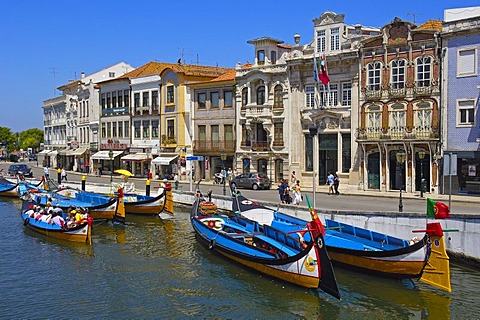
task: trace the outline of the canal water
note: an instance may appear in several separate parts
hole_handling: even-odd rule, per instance
[[[190,224],[188,209],[176,209],[175,216],[169,220],[162,220],[156,217],[127,218],[128,222],[125,227],[103,223],[95,224],[92,246],[52,240],[24,229],[19,213],[20,201],[0,198],[0,251],[2,255],[0,262],[0,319],[26,319],[67,318],[84,319],[105,318],[206,319],[343,319],[478,319],[480,315],[480,273],[452,266],[452,293],[448,294],[417,282],[388,280],[347,271],[335,268],[342,297],[339,301],[321,292],[300,288],[255,273],[213,254],[197,242]]]

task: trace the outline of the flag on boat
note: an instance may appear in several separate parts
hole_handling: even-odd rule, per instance
[[[323,85],[327,85],[329,82],[330,81],[327,69],[326,62],[325,54],[322,54],[320,60],[318,70],[318,76]]]
[[[314,53],[313,70],[313,77],[315,83],[316,81],[316,84],[319,80],[317,65],[316,55]]]
[[[443,219],[450,218],[450,213],[448,205],[445,204],[441,202],[438,202],[429,198],[427,198],[427,217],[437,219]]]

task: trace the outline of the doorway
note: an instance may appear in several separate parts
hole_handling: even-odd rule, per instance
[[[379,190],[380,188],[380,154],[379,152],[375,152],[368,155],[367,171],[368,175],[367,180],[368,178],[368,189],[375,189]]]
[[[399,163],[397,160],[397,153],[405,151],[402,150],[392,150],[389,154],[390,188],[392,190],[401,190],[399,189],[405,190],[406,182],[406,176],[405,163]]]
[[[320,135],[319,152],[319,184],[322,185],[326,182],[327,178],[329,172],[334,173],[338,171],[338,140],[336,134],[328,134],[324,135]]]
[[[425,191],[428,192],[429,190],[428,186],[430,186],[430,155],[424,153],[422,159],[419,155],[421,154],[418,152],[416,153],[415,162],[415,172],[417,173],[415,177],[415,190],[420,192],[421,188],[421,178],[425,179],[427,187]]]

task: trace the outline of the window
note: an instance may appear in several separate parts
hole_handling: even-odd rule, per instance
[[[112,137],[115,138],[117,137],[117,123],[116,121],[112,123]]]
[[[342,83],[342,106],[350,106],[351,104],[352,95],[351,88],[352,90],[352,86],[351,82],[346,82],[348,83]]]
[[[124,90],[124,96],[123,94],[124,100],[124,105],[125,107],[129,107],[130,106],[129,101],[130,97],[129,99],[129,92],[128,90]]]
[[[204,93],[199,93],[197,96],[198,104],[198,108],[201,109],[206,109],[206,94]]]
[[[174,86],[172,85],[168,85],[166,89],[167,91],[167,104],[173,104],[175,103],[174,94]]]
[[[167,119],[167,139],[170,140],[174,140],[175,138],[175,130],[174,121],[173,119],[169,119],[168,121]]]
[[[106,108],[109,108],[107,109],[111,108],[111,95],[112,94],[108,93],[106,95]]]
[[[127,138],[131,135],[129,135],[130,131],[130,126],[129,121],[125,121],[124,124],[124,137]]]
[[[211,92],[210,94],[210,98],[211,108],[219,108],[219,93],[217,92]]]
[[[332,28],[330,31],[330,50],[332,51],[339,50],[340,48],[340,34],[338,26],[337,28]]]
[[[117,94],[114,90],[114,92],[112,92],[112,108],[116,108],[117,106]]]
[[[329,102],[329,94],[327,88],[324,86],[320,86],[319,91],[319,100],[317,100],[317,104],[318,103],[320,107],[324,107],[328,106]]]
[[[152,138],[158,138],[159,136],[159,121],[157,120],[152,120],[151,124],[152,126]]]
[[[380,106],[374,105],[369,107],[368,107],[366,111],[366,129],[367,137],[375,137],[379,136],[382,127],[381,126],[381,121],[382,117],[381,110]]]
[[[390,114],[390,131],[391,135],[396,134],[403,135],[404,131],[405,131],[406,121],[406,114],[404,106],[400,104],[396,104],[392,106],[391,105]]]
[[[134,121],[134,138],[140,138],[141,134],[140,133],[141,122],[139,121]]]
[[[124,104],[123,97],[122,99],[123,95],[123,93],[121,90],[117,92],[118,100],[118,106],[119,108],[123,108]]]
[[[313,171],[313,138],[308,134],[306,135],[305,136],[305,170],[311,172]]]
[[[430,104],[426,103],[423,103],[418,105],[415,111],[415,117],[414,115],[415,122],[414,126],[417,133],[422,132],[430,132],[431,126],[432,112],[432,108]]]
[[[228,108],[233,107],[233,91],[229,90],[225,91],[224,92],[224,107]]]
[[[206,148],[206,125],[199,125],[198,127],[198,131],[199,147],[202,148]]]
[[[114,78],[115,76],[115,72],[109,72],[109,76],[110,78]]]
[[[112,124],[111,122],[107,122],[107,138],[111,138],[111,124]]]
[[[244,88],[243,90],[242,88],[242,108],[245,108],[247,106],[248,102],[248,88]]]
[[[242,128],[242,138],[241,145],[244,146],[250,146],[251,144],[249,131],[247,129],[243,123]]]
[[[325,52],[326,48],[326,34],[325,30],[320,30],[318,31],[317,32],[317,52]]]
[[[348,173],[350,169],[351,155],[351,138],[350,134],[342,134],[342,173]]]
[[[473,100],[462,100],[457,102],[457,126],[473,126],[474,124],[475,106],[475,101]]]
[[[466,49],[458,51],[457,60],[457,77],[473,76],[477,75],[477,49],[476,48],[472,49]]]
[[[284,140],[283,139],[283,123],[274,123],[274,145],[283,145]]]
[[[150,121],[148,120],[144,120],[143,122],[142,120],[143,132],[143,138],[150,138]]]
[[[263,105],[265,102],[265,86],[260,86],[257,90],[257,105]]]
[[[119,122],[118,123],[118,137],[121,138],[123,137],[123,122],[121,121]]]
[[[431,76],[431,57],[420,57],[416,59],[417,69],[417,75],[416,73],[417,80],[416,85],[419,87],[426,87],[430,86]]]
[[[140,94],[138,93],[134,93],[134,107],[136,110],[139,106],[140,108]]]
[[[211,135],[212,147],[215,147],[213,148],[218,149],[219,147],[219,142],[220,138],[219,133],[219,126],[217,125],[212,125],[211,128]]]
[[[234,140],[233,125],[224,125],[224,139],[225,143],[224,147],[228,149],[230,149],[234,148]]]
[[[143,95],[142,98],[142,106],[144,107],[148,107],[149,105],[149,92],[147,91],[148,92],[143,92],[142,95]]]
[[[276,85],[274,89],[274,103],[273,107],[276,108],[283,108],[283,89],[281,85]]]
[[[106,123],[102,122],[102,127],[101,132],[102,138],[106,138]]]
[[[399,60],[401,59],[392,61],[392,71],[391,85],[393,89],[400,89],[404,88],[405,84],[405,60]]]
[[[275,64],[277,59],[277,55],[276,51],[271,51],[271,63],[274,64]]]
[[[159,103],[158,94],[159,94],[158,90],[154,90],[153,92],[152,90],[152,110],[157,111],[158,111],[159,107]]]
[[[306,103],[305,107],[308,108],[314,108],[315,106],[315,88],[313,85],[309,85],[305,87]]]
[[[377,91],[381,89],[381,68],[382,66],[380,62],[373,62],[369,64],[368,65],[368,89],[372,91]]]
[[[263,65],[265,61],[265,51],[263,50],[258,50],[257,53],[257,62],[259,65]]]
[[[338,105],[338,84],[330,84],[329,87],[328,94],[329,98],[328,102],[329,101],[328,105],[331,107],[334,107]]]

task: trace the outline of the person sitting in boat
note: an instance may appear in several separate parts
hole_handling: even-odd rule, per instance
[[[66,224],[68,228],[69,228],[73,227],[77,225],[75,215],[76,217],[77,211],[74,209],[72,209],[69,213],[67,217],[67,224]]]
[[[65,221],[62,216],[56,215],[52,217],[51,222],[53,225],[57,225],[61,227],[62,228],[64,228],[65,224]]]
[[[58,203],[55,208],[52,209],[52,217],[59,216],[63,217],[63,210],[59,207]]]

